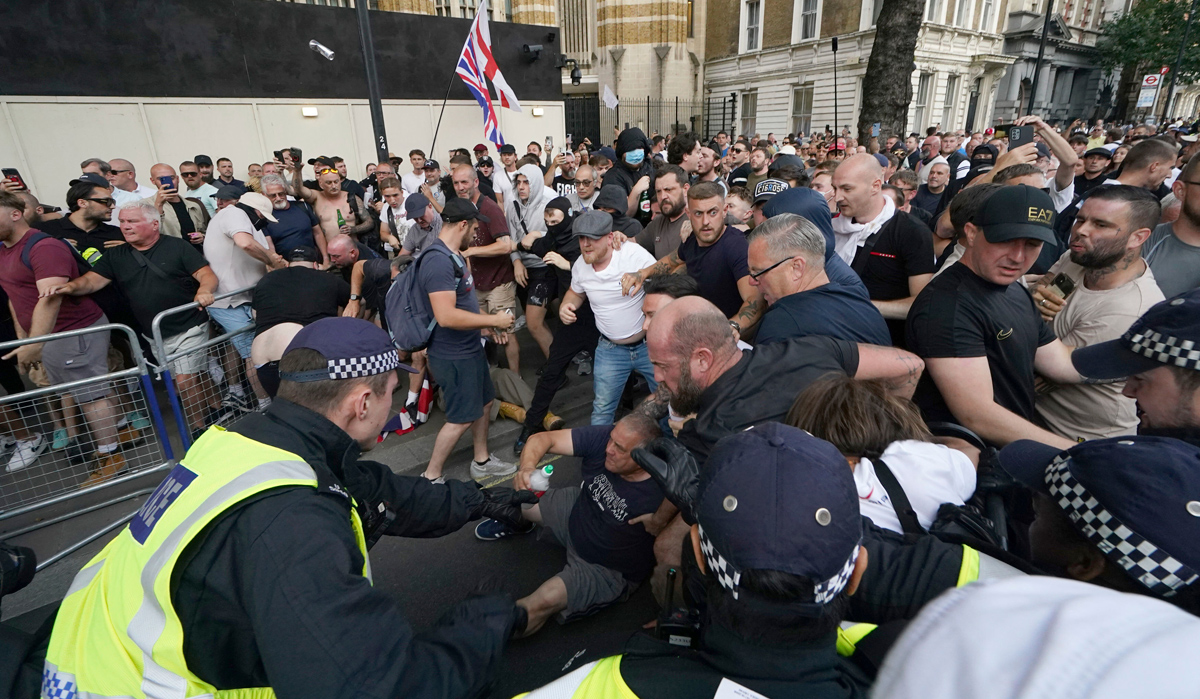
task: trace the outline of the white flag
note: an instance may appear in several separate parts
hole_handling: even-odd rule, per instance
[[[616,109],[619,103],[617,96],[612,91],[608,85],[605,84],[602,99],[608,109]]]

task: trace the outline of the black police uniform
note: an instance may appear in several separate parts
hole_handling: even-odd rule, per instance
[[[265,413],[248,415],[231,429],[244,437],[300,455],[316,472],[319,487],[282,488],[264,492],[217,518],[205,535],[183,553],[172,586],[172,602],[182,622],[186,663],[197,676],[218,688],[272,686],[278,696],[309,697],[389,696],[397,697],[474,696],[493,676],[515,620],[514,602],[504,596],[477,596],[456,605],[436,627],[421,633],[414,632],[388,595],[368,585],[361,575],[365,561],[347,523],[352,494],[361,506],[368,539],[373,527],[382,526],[382,533],[415,538],[447,535],[479,516],[486,496],[472,483],[449,480],[444,487],[418,477],[396,476],[383,464],[359,459],[360,448],[345,432],[321,415],[278,397]],[[398,514],[391,522],[370,518],[381,501]],[[331,590],[340,591],[331,605]]]

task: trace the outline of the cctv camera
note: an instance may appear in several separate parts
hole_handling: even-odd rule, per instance
[[[331,61],[334,59],[335,52],[314,39],[309,41],[309,48],[325,58]]]
[[[577,67],[572,69],[570,74],[572,85],[580,85],[582,76],[581,70]]]
[[[525,57],[530,60],[537,60],[540,56],[543,46],[539,44],[530,45],[525,43],[522,47],[522,51]]]

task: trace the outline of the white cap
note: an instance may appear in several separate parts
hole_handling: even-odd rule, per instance
[[[781,147],[779,151],[780,154],[796,155],[796,150],[794,146],[789,144]]]
[[[1115,591],[1087,583],[1041,576],[1031,576],[973,584],[949,591],[927,605],[896,642],[885,661],[871,695],[873,699],[1125,699],[1132,697],[1178,697],[1195,695],[1200,683],[1200,665],[1190,660],[1200,652],[1200,619],[1158,599]]]
[[[249,206],[257,210],[268,220],[272,222],[278,222],[273,213],[273,207],[270,199],[261,193],[253,192],[247,192],[238,199],[239,203]]]

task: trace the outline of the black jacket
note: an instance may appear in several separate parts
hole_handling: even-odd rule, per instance
[[[627,215],[625,209],[628,191],[623,193],[617,186],[605,184],[601,189],[593,205],[594,208],[612,209],[618,212],[612,215],[613,223],[613,230],[623,233],[629,238],[635,237],[642,232],[643,226],[639,221]]]
[[[272,489],[223,514],[185,551],[172,579],[172,602],[182,621],[186,662],[197,676],[220,689],[271,686],[278,697],[469,697],[478,694],[494,676],[515,619],[514,603],[505,596],[473,597],[452,608],[435,628],[415,634],[390,597],[361,577],[364,561],[349,523],[352,492],[364,513],[384,501],[398,513],[394,520],[383,524],[386,534],[429,538],[449,534],[476,517],[484,498],[474,485],[454,480],[438,486],[422,478],[395,475],[381,463],[359,460],[359,446],[344,432],[322,416],[279,397],[265,413],[248,415],[231,429],[253,440],[293,452],[309,463],[317,474],[318,485]]]
[[[621,676],[638,698],[669,697],[684,699],[714,697],[724,677],[771,699],[799,697],[806,699],[841,699],[865,696],[870,678],[848,660],[840,657],[835,650],[836,632],[817,642],[791,646],[757,645],[738,638],[718,625],[710,624],[703,630],[700,650],[684,649],[645,634],[638,634],[628,642],[620,664]]]

